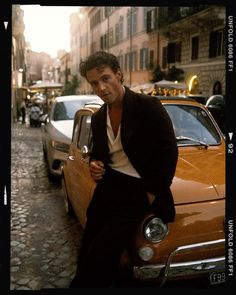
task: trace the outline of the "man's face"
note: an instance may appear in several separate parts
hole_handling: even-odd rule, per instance
[[[86,75],[87,80],[90,84],[91,85],[93,90],[105,103],[110,104],[111,104],[119,100],[123,97],[123,88],[121,82],[121,73],[119,69],[115,74],[113,71],[110,67],[106,66],[105,66],[98,69],[96,68],[89,70]]]

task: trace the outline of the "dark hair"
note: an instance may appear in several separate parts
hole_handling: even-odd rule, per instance
[[[121,70],[119,63],[119,62],[116,56],[110,53],[103,51],[98,51],[88,57],[87,60],[81,62],[80,65],[80,72],[81,76],[86,78],[87,71],[88,71],[95,68],[98,69],[102,68],[103,66],[107,66],[111,68],[115,74],[118,70],[122,71]],[[122,73],[121,82],[122,83],[123,81],[123,75]]]

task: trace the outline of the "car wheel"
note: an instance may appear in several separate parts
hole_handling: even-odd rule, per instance
[[[64,201],[64,206],[67,214],[71,216],[74,216],[75,214],[70,201],[68,197],[65,181],[64,176],[62,176],[62,181],[61,179],[63,193]]]
[[[47,154],[47,153],[44,146],[43,147],[43,151],[44,159],[46,167],[48,179],[52,182],[55,183],[61,182],[61,176],[57,176],[53,174],[50,170]]]
[[[51,173],[50,168],[48,162],[47,165],[47,170],[48,178],[52,183],[57,184],[61,182],[61,176],[55,175]]]

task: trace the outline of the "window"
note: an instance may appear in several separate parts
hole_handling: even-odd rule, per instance
[[[54,121],[65,120],[70,120],[74,119],[75,112],[80,108],[81,108],[84,102],[82,101],[66,101],[64,102],[59,102],[55,104],[55,109],[54,107],[52,118]]]
[[[188,16],[190,9],[190,7],[180,7],[179,9],[180,15],[181,17],[185,17]]]
[[[199,45],[199,36],[194,36],[196,37],[192,37],[191,48],[191,60],[195,60],[198,59]]]
[[[119,43],[119,24],[118,22],[115,26],[115,44]]]
[[[121,16],[118,22],[117,24],[116,22],[115,29],[115,42],[116,44],[123,40],[123,20],[124,20],[123,16]]]
[[[166,45],[165,47],[163,47],[162,61],[162,65],[163,69],[166,69],[167,68],[168,60],[168,56],[167,52],[168,54],[168,49]]]
[[[109,31],[109,42],[108,47],[114,46],[113,45],[113,41],[114,43],[113,38],[113,28],[110,28]]]
[[[73,144],[75,144],[76,146],[79,131],[78,124],[78,122],[77,122],[73,132],[73,136],[72,140]]]
[[[141,49],[140,50],[140,69],[142,70],[146,70],[148,66],[148,48],[143,48]]]
[[[146,30],[147,26],[147,13],[148,9],[149,8],[145,7],[143,9],[143,29]]]
[[[117,55],[117,58],[119,62],[120,67],[123,72],[124,68],[124,64],[123,59],[123,55],[119,55],[118,57]]]
[[[127,36],[129,37],[133,35],[137,32],[137,14],[136,10],[134,10],[131,8],[132,9],[128,12],[127,17]]]
[[[119,41],[122,41],[123,39],[123,25],[124,19],[122,16],[119,21]]]
[[[147,12],[147,29],[146,27],[147,33],[152,32],[152,31],[157,29],[157,11],[158,10],[154,9]]]
[[[222,30],[214,31],[210,33],[209,42],[209,58],[220,56],[224,55],[225,53],[225,34],[223,28]]]
[[[150,50],[149,65],[149,70],[153,70],[154,68],[154,50]]]
[[[172,42],[174,43],[169,43],[168,46],[168,63],[173,63],[182,61],[181,60],[181,42]]]
[[[107,43],[107,36],[108,38],[107,34],[108,33],[104,34],[104,35],[100,37],[100,46],[101,50],[103,50],[107,49],[108,44]]]
[[[92,29],[101,22],[101,12],[99,9],[92,17],[90,23],[90,25],[91,29]]]
[[[81,117],[80,132],[78,141],[78,145],[77,145],[80,150],[83,146],[87,146],[91,151],[91,141],[92,137],[91,126],[91,115],[85,115]]]
[[[105,6],[104,15],[106,19],[108,16],[109,16],[115,11],[116,7],[114,6],[107,6],[106,8]]]
[[[103,41],[104,43],[103,38],[105,37],[101,36],[100,39],[100,47],[102,51],[104,48]]]
[[[131,52],[126,54],[125,55],[125,70],[128,71],[135,71],[137,67],[136,64],[137,55],[136,52]]]
[[[196,144],[199,140],[212,145],[220,143],[220,138],[218,133],[211,120],[205,111],[199,107],[183,105],[164,105],[172,121],[176,137],[178,138],[178,145],[189,145]],[[188,137],[192,139],[181,138],[182,137]]]

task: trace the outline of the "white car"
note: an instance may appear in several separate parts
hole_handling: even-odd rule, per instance
[[[90,103],[96,103],[100,104],[104,102],[97,96],[95,95],[70,95],[66,96],[62,96],[56,97],[48,114],[45,115],[42,121],[41,126],[41,130],[43,149],[44,155],[48,165],[48,171],[49,177],[61,176],[61,169],[62,165],[66,159],[69,148],[71,141],[73,128],[74,116],[77,110],[81,109],[85,104]]]

